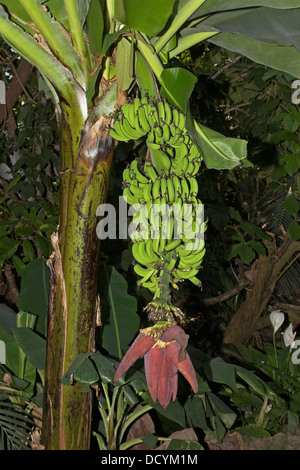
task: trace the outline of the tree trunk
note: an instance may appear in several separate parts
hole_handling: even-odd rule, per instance
[[[94,346],[97,269],[99,242],[96,235],[96,210],[99,205],[105,202],[107,193],[113,150],[113,142],[108,130],[110,118],[102,117],[82,135],[74,159],[74,141],[76,134],[68,122],[63,121],[61,131],[61,200],[59,229],[58,234],[53,234],[52,241],[54,251],[48,263],[51,274],[51,284],[49,304],[47,342],[47,360],[45,376],[44,405],[42,442],[48,450],[84,450],[89,448],[91,415],[91,392],[82,392],[80,383],[69,386],[61,385],[61,379],[77,355],[92,350]],[[77,130],[77,139],[80,134]]]
[[[268,254],[265,256],[260,255],[252,268],[252,281],[247,291],[246,298],[229,323],[225,331],[223,339],[225,343],[230,343],[237,346],[246,345],[255,331],[258,320],[269,302],[276,286],[277,282],[288,262],[295,253],[300,250],[300,242],[292,242],[288,234],[286,234],[280,247],[276,248],[275,241],[265,243]]]

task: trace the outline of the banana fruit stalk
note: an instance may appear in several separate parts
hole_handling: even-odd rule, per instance
[[[186,118],[184,114],[164,100],[155,102],[143,97],[124,104],[117,115],[110,133],[113,138],[120,141],[138,140],[143,139],[150,150],[151,160],[139,165],[138,160],[133,160],[123,174],[123,194],[129,205],[139,204],[141,207],[132,218],[137,230],[130,236],[133,242],[132,253],[136,262],[134,269],[140,278],[138,284],[148,289],[154,296],[154,300],[162,298],[162,277],[168,272],[170,284],[177,289],[179,283],[187,280],[200,287],[201,283],[197,276],[205,251],[204,237],[205,225],[199,209],[202,205],[198,197],[198,186],[197,177],[203,157],[201,153],[186,129]]]

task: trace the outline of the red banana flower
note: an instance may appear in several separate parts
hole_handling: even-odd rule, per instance
[[[141,330],[139,334],[122,360],[115,374],[114,381],[118,380],[140,356],[144,355],[145,372],[148,388],[153,402],[159,401],[159,402],[165,410],[171,399],[176,400],[178,381],[178,371],[180,371],[189,382],[194,392],[197,393],[198,389],[198,384],[195,371],[193,365],[189,356],[185,349],[187,345],[189,336],[185,334],[182,328],[169,322],[160,322],[151,327]]]

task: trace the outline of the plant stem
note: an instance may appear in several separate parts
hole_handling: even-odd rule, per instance
[[[278,362],[277,351],[275,337],[275,330],[273,333],[273,344],[274,350],[275,362],[277,369],[278,367]]]
[[[155,49],[158,53],[165,45],[178,31],[181,27],[188,19],[206,0],[194,0],[192,1],[185,2],[184,6],[181,8],[166,31],[158,40],[155,44]]]
[[[51,19],[50,15],[43,8],[39,0],[20,0],[20,2],[31,18],[32,20],[39,30],[42,36],[56,57],[68,66],[79,83],[86,86],[86,76],[85,65],[78,55],[78,54],[74,49],[66,36],[55,20]]]
[[[151,49],[153,47],[149,45],[147,45],[142,41],[138,39],[137,42],[138,48],[142,54],[145,59],[146,59],[150,66],[150,67],[158,79],[159,79],[162,72],[163,72],[164,68],[159,58],[155,52]]]
[[[67,12],[70,26],[72,39],[74,46],[78,52],[81,57],[83,58],[87,65],[89,70],[93,69],[90,60],[90,56],[87,49],[87,44],[84,39],[83,34],[82,28],[79,16],[77,0],[64,0],[65,5]]]

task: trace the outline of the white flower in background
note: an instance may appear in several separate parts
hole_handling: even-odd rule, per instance
[[[271,312],[270,317],[271,324],[273,325],[274,333],[278,330],[283,323],[285,318],[284,314],[281,311],[277,310],[276,310]]]
[[[294,342],[295,337],[295,333],[293,333],[292,323],[289,324],[289,325],[283,333],[283,337],[286,348],[290,346],[291,348],[295,347],[295,340]]]

